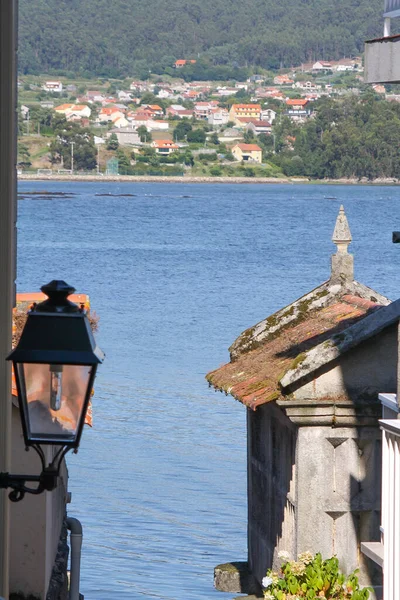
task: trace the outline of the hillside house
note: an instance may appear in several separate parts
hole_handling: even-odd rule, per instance
[[[170,111],[168,108],[166,112],[168,116],[174,117],[174,116],[184,120],[184,118],[188,119],[192,118],[194,115],[194,110],[192,109],[186,109],[177,111],[173,109],[170,106]]]
[[[195,64],[197,61],[192,59],[186,60],[188,59],[177,59],[174,64],[174,68],[179,69],[191,64]]]
[[[131,127],[120,127],[122,128],[115,127],[110,130],[107,134],[107,139],[113,134],[115,134],[118,140],[119,144],[123,146],[132,145],[140,145],[140,140],[139,136],[136,131],[136,130]]]
[[[122,90],[121,90],[117,92],[117,96],[119,101],[125,103],[129,103],[132,99],[132,98],[131,94]]]
[[[155,148],[156,153],[162,155],[168,155],[174,152],[175,151],[179,150],[179,146],[176,144],[171,140],[156,140],[151,143],[151,147]]]
[[[158,98],[163,99],[171,98],[174,95],[171,89],[164,87],[162,88],[160,88],[157,94],[156,94]]]
[[[260,120],[268,121],[269,122],[272,124],[274,122],[277,112],[272,109],[266,108],[268,109],[262,109],[260,116]]]
[[[343,207],[341,206],[332,239],[338,249],[331,259],[331,272],[329,280],[273,315],[242,333],[230,348],[231,362],[206,375],[210,384],[243,403],[247,412],[248,482],[248,566],[259,583],[269,567],[279,566],[278,552],[285,549],[294,559],[302,551],[321,552],[324,558],[337,555],[342,569],[349,572],[358,567],[362,585],[373,584],[379,594],[382,582],[381,569],[359,551],[361,542],[380,540],[380,441],[378,392],[395,392],[397,376],[397,325],[400,315],[400,300],[393,303],[379,293],[354,280],[353,257],[347,251],[352,239]]]
[[[232,147],[232,153],[236,160],[245,162],[249,162],[262,163],[262,149],[256,144],[238,143]]]
[[[148,91],[148,87],[149,87],[147,83],[142,81],[132,81],[132,83],[130,85],[130,90],[136,92],[136,93],[140,93]]]
[[[63,85],[61,81],[46,81],[42,87],[43,90],[47,92],[60,93],[62,93],[63,89]]]
[[[318,61],[313,64],[312,69],[315,72],[327,72],[332,71],[333,67],[332,68],[332,63],[327,61]]]
[[[82,104],[65,104],[54,107],[54,111],[65,116],[67,120],[79,120],[83,118],[89,118],[91,114],[91,110],[89,106]]]
[[[299,89],[309,91],[315,91],[321,89],[322,86],[312,81],[299,81],[292,85],[293,89]]]
[[[216,94],[221,97],[225,97],[234,96],[237,92],[236,88],[221,86],[222,87],[218,87],[217,90]]]
[[[247,130],[253,131],[254,135],[258,135],[262,133],[269,134],[272,132],[272,125],[268,121],[258,120],[251,120],[247,125]]]
[[[285,101],[286,97],[283,93],[283,92],[276,88],[271,87],[267,87],[260,90],[260,94],[256,89],[256,93],[258,97],[263,98],[268,98],[275,99],[281,101]]]
[[[213,108],[208,117],[208,123],[214,128],[221,127],[229,122],[229,113],[227,110],[219,108]]]
[[[97,123],[108,122],[114,122],[114,120],[119,118],[124,117],[124,112],[119,109],[120,108],[114,107],[103,107],[100,111],[96,120]]]
[[[302,98],[300,99],[286,99],[286,105],[287,109],[285,113],[292,121],[297,122],[304,122],[311,114],[311,110],[308,109],[309,103],[309,98]]]
[[[225,143],[234,142],[234,141],[243,139],[243,132],[236,128],[228,128],[223,131],[223,132],[219,134],[219,139]]]
[[[218,101],[203,101],[201,102],[196,102],[194,108],[194,115],[196,119],[206,120],[214,109],[218,108]]]
[[[284,75],[278,75],[274,77],[273,83],[276,85],[290,85],[294,83],[293,79],[292,79],[286,74],[282,74]]]
[[[156,104],[155,105],[151,105],[143,104],[141,108],[149,112],[149,116],[152,118],[157,117],[163,117],[164,113],[162,107]]]
[[[105,99],[105,95],[98,91],[87,91],[85,96],[86,96],[87,101],[90,103],[99,102],[97,103],[102,103]]]
[[[113,127],[118,128],[124,128],[128,127],[129,123],[125,116],[123,114],[122,116],[118,115],[114,115],[111,121],[112,121]]]
[[[247,117],[259,119],[261,111],[261,104],[233,104],[229,112],[230,120],[235,121],[236,118],[242,117]]]

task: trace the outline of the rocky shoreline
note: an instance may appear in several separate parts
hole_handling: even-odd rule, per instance
[[[131,182],[142,183],[146,182],[163,183],[194,183],[231,184],[324,184],[347,185],[398,185],[400,181],[395,179],[388,178],[383,180],[383,178],[370,181],[365,178],[361,179],[311,180],[307,178],[268,178],[246,177],[211,177],[169,176],[131,176],[119,175],[115,176],[107,175],[66,175],[56,174],[52,175],[32,174],[19,174],[17,180],[24,181],[78,181],[101,182]]]

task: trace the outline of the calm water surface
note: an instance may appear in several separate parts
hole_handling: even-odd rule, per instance
[[[94,428],[85,430],[79,454],[69,458],[71,501],[68,512],[83,522],[84,538],[81,588],[86,600],[117,600],[149,598],[168,600],[208,600],[233,597],[213,590],[213,567],[221,562],[246,559],[245,409],[233,399],[208,389],[203,375],[228,360],[227,348],[241,331],[328,279],[332,232],[340,204],[344,203],[353,236],[356,278],[394,299],[400,295],[400,248],[391,244],[391,230],[400,230],[400,190],[396,187],[269,185],[131,184],[97,183],[20,182],[20,192],[45,190],[72,193],[72,197],[23,198],[19,201],[18,291],[35,291],[54,277],[64,279],[79,291],[89,293],[93,309],[100,315],[99,343],[107,356],[96,381],[94,404]],[[109,193],[135,196],[100,196]]]

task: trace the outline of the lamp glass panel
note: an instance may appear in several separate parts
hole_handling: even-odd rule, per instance
[[[77,434],[82,412],[84,407],[91,370],[91,366],[73,365],[57,365],[26,363],[19,363],[18,368],[22,390],[25,390],[27,405],[25,413],[27,420],[27,434],[29,439],[48,441],[53,440],[57,442],[68,441],[74,441]]]

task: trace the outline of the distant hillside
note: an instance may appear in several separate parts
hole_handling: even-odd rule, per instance
[[[335,59],[358,54],[362,51],[364,40],[382,34],[383,0],[259,0],[20,0],[20,37],[19,66],[21,72],[38,73],[67,72],[110,77],[127,76],[161,72],[178,58],[203,57],[214,65],[246,66],[272,69],[317,59]]]

